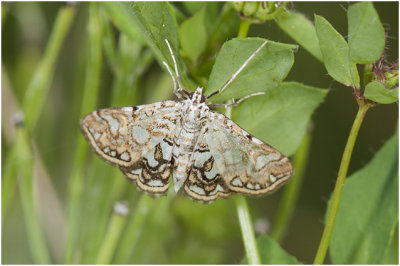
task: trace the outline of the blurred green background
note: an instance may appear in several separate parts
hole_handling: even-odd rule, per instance
[[[321,236],[327,201],[334,186],[341,157],[349,131],[357,110],[357,106],[351,90],[332,80],[321,63],[300,47],[295,56],[295,63],[286,81],[294,81],[330,90],[325,102],[313,114],[312,144],[304,181],[298,204],[282,247],[302,262],[311,264]],[[63,238],[66,232],[64,216],[66,207],[68,184],[73,166],[75,146],[79,131],[80,110],[88,49],[87,27],[88,17],[88,3],[76,3],[74,20],[63,44],[57,61],[50,90],[37,124],[32,132],[41,158],[48,173],[62,208],[60,213],[45,212],[52,227],[46,229],[50,236],[54,260],[60,262]],[[240,263],[244,255],[240,231],[232,199],[220,200],[208,205],[193,202],[179,194],[156,213],[164,213],[163,217],[155,217],[140,237],[139,246],[134,255],[133,263]],[[2,177],[4,173],[4,163],[10,151],[6,128],[11,118],[4,115],[9,114],[12,102],[8,92],[12,92],[16,100],[20,103],[42,56],[58,11],[66,3],[2,2]],[[398,103],[389,105],[379,105],[368,112],[356,143],[348,175],[364,166],[387,139],[391,137],[397,128]],[[6,211],[2,210],[2,264],[27,264],[32,263],[18,189],[12,192],[12,200]],[[305,14],[312,20],[315,13],[324,17],[345,37],[347,31],[346,2],[294,2],[294,8]],[[374,4],[387,33],[387,59],[392,62],[398,59],[398,2],[378,2]],[[261,198],[247,198],[253,220],[260,231],[267,231],[274,218],[282,193],[282,189],[270,196]],[[272,20],[263,24],[252,25],[248,36],[257,36],[284,43],[294,43]],[[173,86],[168,77],[153,59],[144,75],[140,75],[140,86],[147,88],[154,86]],[[110,89],[113,83],[113,76],[105,59],[102,65],[98,107],[109,107]],[[122,174],[110,170],[111,176],[105,177],[122,179],[121,185],[129,188],[115,200],[131,198],[132,203],[139,198],[134,185],[125,181]],[[167,94],[150,95],[145,93],[132,100],[132,105],[170,98]],[[90,207],[91,194],[84,195],[83,205]],[[175,4],[186,15],[185,4]],[[154,199],[155,206],[166,198]],[[96,195],[103,191],[90,191]],[[57,207],[50,202],[48,208]]]

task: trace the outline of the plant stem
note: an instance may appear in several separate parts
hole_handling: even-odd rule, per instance
[[[238,36],[236,37],[241,38],[246,38],[249,30],[250,25],[252,25],[247,21],[245,20],[241,20],[240,26],[239,29]]]
[[[250,264],[261,264],[261,262],[257,244],[254,231],[252,224],[251,217],[249,212],[247,203],[244,197],[239,195],[235,197],[235,203],[241,229],[243,241],[249,265]],[[226,108],[226,117],[231,118],[232,107]],[[227,102],[231,104],[231,101]]]
[[[29,135],[32,131],[38,119],[48,92],[50,88],[50,84],[54,73],[54,66],[64,40],[69,28],[72,23],[75,12],[75,8],[71,6],[63,7],[58,13],[55,24],[52,31],[42,58],[41,59],[25,93],[22,107],[24,115],[24,126],[19,126],[16,131],[15,141],[12,148],[15,159],[15,172],[18,177],[18,181],[25,222],[29,245],[32,255],[33,263],[38,264],[47,264],[51,263],[51,258],[42,227],[38,211],[37,201],[34,192],[34,179],[37,178],[34,169],[34,162],[38,158],[34,158]],[[10,164],[6,162],[7,167]]]
[[[114,263],[119,264],[129,264],[133,253],[137,247],[140,237],[141,236],[147,221],[149,214],[153,209],[155,202],[152,198],[146,195],[141,195],[139,200],[137,203],[136,208],[132,213],[131,218],[129,221],[129,226],[125,232],[119,240],[121,248],[116,252],[115,257]]]
[[[303,180],[310,148],[311,140],[311,133],[306,133],[298,150],[294,158],[294,169],[296,169],[295,174],[293,178],[285,188],[283,197],[281,201],[271,234],[272,238],[279,242],[283,239],[285,233],[292,216],[298,197]]]
[[[17,156],[16,145],[12,145],[11,149],[5,158],[5,162],[3,165],[3,174],[1,184],[2,186],[1,205],[2,222],[4,222],[4,218],[5,218],[9,207],[12,201],[14,196],[15,196],[16,190],[17,181],[15,177],[17,173]]]
[[[370,104],[361,100],[357,100],[359,108],[348,138],[342,157],[337,179],[335,187],[333,192],[324,230],[322,236],[318,249],[317,253],[314,260],[314,264],[323,264],[325,259],[326,254],[329,244],[331,236],[334,226],[339,206],[343,188],[351,158],[352,153],[357,136],[361,125],[366,113],[371,106]]]
[[[251,219],[246,200],[243,196],[235,196],[235,203],[241,228],[244,245],[246,251],[248,262],[249,264],[256,265],[261,264],[257,243],[255,237],[254,230],[252,224]]]
[[[243,196],[236,196],[235,199],[235,203],[240,225],[245,249],[247,258],[249,264],[261,264],[261,262],[257,244],[254,231],[252,224],[251,219],[246,200]],[[250,23],[242,19],[241,22],[238,34],[238,38],[246,38],[250,25]],[[231,119],[231,113],[232,109],[231,107],[226,109],[226,116]]]
[[[79,259],[75,253],[77,248],[80,222],[81,216],[82,195],[84,186],[84,181],[83,170],[87,154],[87,144],[81,134],[78,138],[74,159],[74,166],[72,172],[68,190],[68,204],[67,209],[68,225],[64,256],[64,263],[67,264],[79,263]],[[81,118],[95,108],[98,93],[100,78],[102,56],[101,49],[101,25],[98,14],[97,3],[91,3],[89,11],[89,26],[88,28],[89,42],[90,47],[87,61],[85,82],[81,110]]]
[[[72,24],[76,8],[70,5],[65,7],[64,7],[59,11],[51,34],[44,53],[31,80],[24,96],[23,109],[25,118],[25,122],[27,125],[28,130],[32,131],[39,117],[48,92],[49,91],[51,82],[54,75],[55,63],[65,38],[71,25]]]
[[[33,154],[30,145],[28,134],[26,128],[19,127],[21,128],[17,128],[16,137],[16,142],[17,172],[20,194],[28,239],[34,264],[50,264],[51,262],[50,256],[40,221],[38,211],[35,205],[35,200],[33,190],[33,178],[34,174],[33,163]]]
[[[127,219],[128,209],[125,203],[117,202],[114,208],[114,212],[109,225],[101,247],[98,256],[96,264],[110,264],[116,248],[117,244],[125,225]]]

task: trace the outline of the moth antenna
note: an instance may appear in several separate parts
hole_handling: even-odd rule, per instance
[[[164,61],[163,62],[163,63],[167,69],[167,70],[169,73],[173,81],[174,87],[174,92],[177,91],[178,88],[177,85],[175,77],[172,72],[168,64]]]
[[[264,93],[266,92],[256,92],[258,93],[253,93],[243,97],[236,101],[233,98],[231,103],[223,104],[208,104],[208,106],[216,108],[227,108],[239,105],[242,102],[247,99],[251,97],[262,95],[266,94]]]
[[[268,42],[268,40],[265,41],[251,54],[249,58],[246,59],[246,60],[241,66],[229,79],[225,84],[223,87],[207,96],[206,99],[209,99],[215,95],[223,92],[234,80],[249,63],[261,50]]]
[[[179,98],[186,98],[188,97],[190,93],[184,89],[181,82],[181,78],[179,74],[177,63],[177,62],[170,44],[168,40],[166,38],[165,41],[167,45],[171,56],[173,61],[175,71],[176,81],[174,77],[172,77],[174,84],[174,94]],[[172,72],[167,63],[165,62],[163,62],[171,76],[173,76]]]

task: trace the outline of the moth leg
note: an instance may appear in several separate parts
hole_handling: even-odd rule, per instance
[[[249,98],[254,96],[263,95],[266,93],[264,92],[256,92],[258,93],[253,93],[243,97],[236,101],[233,98],[231,103],[223,104],[208,104],[209,107],[220,108],[227,108],[239,105],[240,103]]]
[[[180,99],[185,99],[189,98],[190,94],[190,92],[186,91],[183,87],[181,81],[181,77],[180,77],[178,69],[176,60],[173,52],[168,40],[166,38],[165,41],[167,45],[172,58],[174,64],[175,76],[173,74],[170,68],[166,62],[164,60],[163,62],[172,78],[174,85],[174,94]],[[176,80],[175,78],[176,75]]]
[[[209,99],[215,95],[223,92],[234,80],[240,73],[248,64],[261,50],[268,42],[268,40],[265,40],[262,45],[255,50],[250,56],[242,65],[229,79],[225,84],[223,87],[207,96],[206,99]]]

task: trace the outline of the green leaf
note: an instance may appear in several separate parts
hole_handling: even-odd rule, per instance
[[[205,50],[207,46],[207,31],[205,27],[206,12],[205,12],[207,8],[203,7],[193,16],[182,23],[179,29],[179,36],[183,51],[186,56],[195,64],[198,58]]]
[[[216,24],[220,18],[220,11],[221,3],[208,1],[209,2],[200,2],[191,1],[187,2],[182,2],[182,3],[185,7],[186,10],[192,15],[199,12],[202,8],[206,9],[207,18],[204,22],[205,26],[207,29],[208,34],[211,34],[210,28],[212,29],[211,30],[216,27]]]
[[[349,56],[349,49],[347,44],[343,37],[338,33],[326,19],[320,16],[316,15],[315,18],[315,25],[320,48],[325,66],[329,74],[333,78],[337,81],[344,84],[344,85],[359,88],[359,77],[357,71],[356,65],[350,61]]]
[[[146,42],[142,37],[135,25],[131,16],[129,10],[123,3],[109,2],[102,2],[101,5],[104,9],[109,17],[117,28],[122,32],[123,32],[133,40],[138,41],[145,46]]]
[[[381,23],[378,15],[371,2],[362,2],[351,5],[348,10],[348,39],[350,51],[350,57],[353,62],[363,64],[367,64],[375,62],[381,57],[385,44],[385,36],[384,29]]]
[[[398,264],[399,250],[399,237],[398,224],[397,224],[394,232],[393,237],[386,253],[382,261],[382,264],[394,264],[392,265]]]
[[[266,234],[263,234],[258,237],[257,242],[262,264],[300,264],[298,260],[293,256],[288,253],[280,247],[278,243],[277,243]],[[243,264],[247,264],[247,259],[245,259]]]
[[[256,92],[265,91],[277,87],[280,83],[287,75],[294,61],[293,50],[296,46],[278,43],[270,41],[244,69],[226,89],[223,93],[219,94],[212,98],[213,103],[221,102],[235,98],[239,98]],[[206,93],[209,94],[221,88],[229,79],[242,65],[249,57],[265,40],[260,38],[249,38],[245,39],[234,39],[225,43],[217,57],[216,62],[211,73]]]
[[[294,82],[284,82],[278,87],[267,91],[266,95],[252,97],[234,109],[234,117],[236,122],[247,131],[257,137],[276,148],[284,154],[288,156],[293,155],[299,146],[306,131],[307,125],[313,112],[324,99],[328,91],[308,86]]]
[[[208,45],[210,50],[215,50],[215,47],[218,47],[220,43],[225,42],[228,38],[230,39],[232,35],[237,35],[240,23],[240,19],[237,14],[231,2],[226,2],[223,6],[218,17],[214,23],[215,27],[212,28],[212,31],[209,31],[210,36]]]
[[[381,83],[377,81],[372,81],[366,85],[364,95],[367,99],[383,104],[390,104],[398,101],[398,96],[399,92],[398,87],[394,89],[388,89]]]
[[[367,166],[350,176],[345,184],[335,226],[332,235],[330,246],[330,253],[331,259],[334,264],[381,264],[385,254],[388,249],[398,221],[398,138],[397,134],[386,143],[374,157]]]
[[[186,10],[192,15],[193,15],[202,9],[202,6],[203,8],[205,4],[204,2],[192,1],[184,1],[182,3]]]
[[[113,15],[113,21],[117,21],[118,17],[123,23],[116,24],[120,30],[125,32],[128,36],[135,37],[135,32],[132,28],[136,29],[152,50],[160,65],[163,66],[162,62],[167,61],[172,70],[173,68],[173,62],[165,40],[168,40],[171,45],[178,64],[180,74],[184,74],[182,60],[179,54],[177,53],[179,44],[178,41],[177,25],[171,8],[169,3],[163,2],[103,2],[103,4],[110,14],[119,14],[119,16]]]
[[[319,47],[318,39],[316,34],[315,27],[311,21],[303,15],[303,14],[291,11],[287,11],[282,13],[278,18],[276,22],[280,28],[284,31],[292,38],[296,41],[315,57],[320,61],[322,61],[322,56],[321,51]]]

